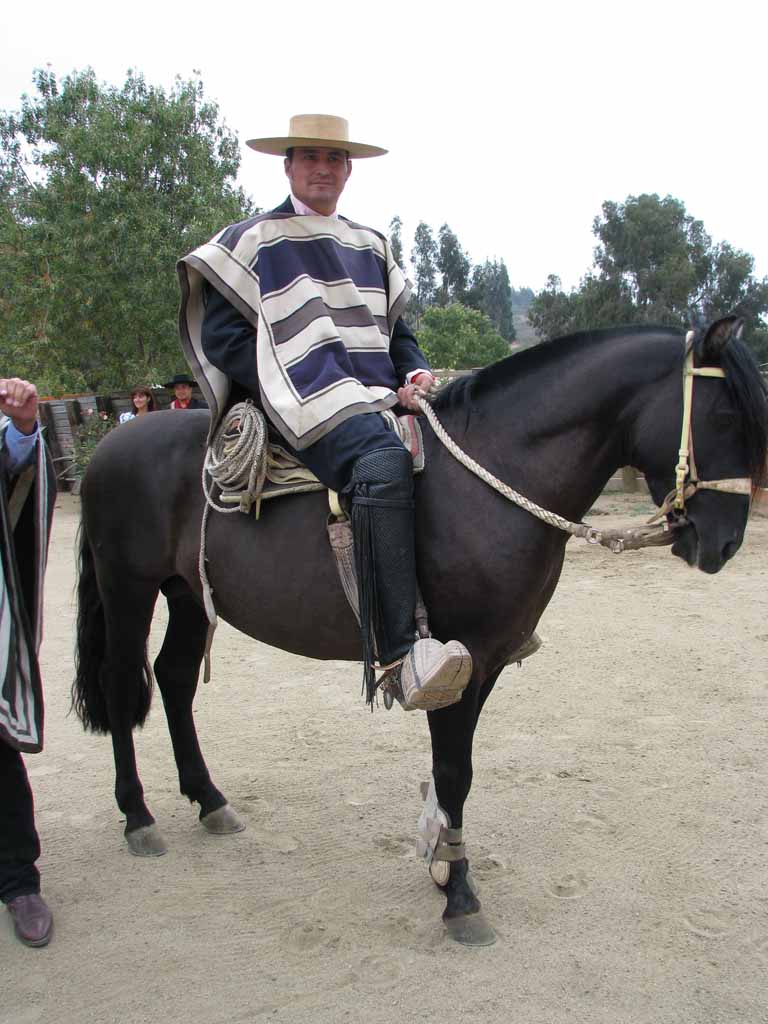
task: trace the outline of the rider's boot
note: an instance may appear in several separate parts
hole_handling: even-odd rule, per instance
[[[377,685],[373,669],[376,651],[380,667],[388,670],[388,682],[401,689],[403,707],[432,710],[457,702],[470,679],[472,668],[471,656],[464,645],[454,640],[443,644],[434,638],[416,639],[414,615],[417,593],[415,558],[413,471],[411,454],[401,446],[368,453],[355,463],[351,483],[351,515],[354,539],[365,665],[364,669],[368,701],[373,701]]]

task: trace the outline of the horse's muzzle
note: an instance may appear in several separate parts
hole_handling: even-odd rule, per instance
[[[731,559],[741,546],[743,533],[738,536],[731,535],[725,539],[716,532],[714,537],[701,539],[695,523],[689,519],[688,523],[675,531],[675,539],[672,546],[672,554],[682,559],[691,567],[695,567],[708,574],[714,574],[720,571],[727,561]]]

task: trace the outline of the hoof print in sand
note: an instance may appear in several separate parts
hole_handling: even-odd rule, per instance
[[[588,884],[582,873],[575,873],[573,874],[567,874],[553,880],[548,884],[547,888],[550,894],[559,899],[575,899],[584,896],[588,890]]]
[[[616,832],[616,826],[607,818],[599,812],[588,812],[579,816],[573,823],[572,827],[574,831],[581,833],[587,833],[591,832],[596,833],[610,834]]]
[[[383,836],[375,839],[374,842],[377,847],[385,852],[399,857],[414,856],[414,842],[411,837],[401,836]]]
[[[321,947],[328,948],[336,947],[341,939],[339,935],[330,931],[323,925],[308,923],[291,930],[288,940],[288,945],[293,949],[299,952],[307,952]]]
[[[727,914],[719,911],[703,909],[691,911],[685,914],[682,919],[686,928],[694,934],[706,938],[718,938],[731,931],[732,925]]]

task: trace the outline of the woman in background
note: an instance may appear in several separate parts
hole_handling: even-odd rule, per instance
[[[126,422],[138,416],[141,416],[156,410],[156,405],[155,400],[149,388],[142,386],[137,386],[132,389],[131,394],[131,410],[120,414],[119,419],[120,423]]]

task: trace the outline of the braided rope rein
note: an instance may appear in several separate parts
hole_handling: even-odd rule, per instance
[[[428,401],[424,397],[416,396],[417,402],[437,437],[455,459],[508,500],[547,524],[584,540],[593,545],[599,545],[607,548],[616,554],[651,546],[659,546],[672,543],[673,538],[666,522],[651,525],[658,516],[654,516],[646,526],[635,528],[600,530],[586,523],[574,523],[536,504],[493,475],[462,450],[446,432]]]

